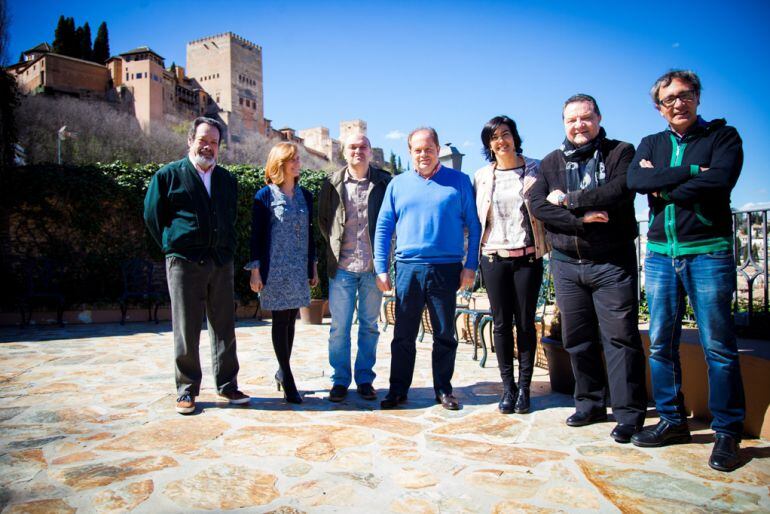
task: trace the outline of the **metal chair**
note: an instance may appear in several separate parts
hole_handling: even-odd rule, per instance
[[[478,360],[478,352],[479,346],[481,346],[483,354],[479,365],[484,368],[488,354],[486,343],[487,342],[478,337],[478,326],[481,319],[491,312],[487,309],[476,309],[474,303],[474,299],[470,290],[464,290],[458,293],[458,300],[454,318],[455,334],[458,341],[463,340],[457,332],[457,322],[460,317],[464,316],[465,335],[467,336],[467,341],[473,344],[474,348],[473,355],[473,360]]]
[[[544,319],[547,306],[553,303],[552,278],[550,270],[550,263],[548,259],[544,259],[544,265],[543,276],[537,302],[535,316],[535,322],[541,324],[541,337],[545,328]],[[491,313],[485,315],[479,320],[478,327],[478,336],[486,349],[486,337],[485,328],[493,322],[493,318]],[[492,344],[491,329],[490,327],[490,344]]]
[[[129,301],[137,301],[147,305],[148,313],[148,321],[154,321],[157,325],[158,321],[157,311],[160,305],[163,301],[164,295],[162,292],[156,290],[153,284],[153,276],[154,264],[150,261],[144,259],[134,258],[123,262],[121,266],[124,288],[119,300],[121,311],[121,325],[125,324]]]

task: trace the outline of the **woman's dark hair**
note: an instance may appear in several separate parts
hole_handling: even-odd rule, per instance
[[[502,125],[507,125],[513,137],[516,153],[522,155],[522,139],[519,135],[515,121],[505,115],[501,115],[493,118],[486,123],[481,132],[481,138],[483,146],[483,153],[488,162],[495,162],[495,157],[490,147],[490,141],[495,131]]]

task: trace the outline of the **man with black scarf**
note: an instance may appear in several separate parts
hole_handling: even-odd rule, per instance
[[[633,203],[634,194],[626,186],[626,171],[634,155],[634,147],[627,143],[607,138],[604,129],[600,127],[601,116],[595,98],[579,93],[567,99],[562,110],[566,138],[561,147],[547,155],[541,162],[541,174],[531,192],[531,209],[534,216],[543,221],[552,247],[551,262],[557,304],[561,313],[563,343],[570,356],[576,384],[574,393],[576,412],[566,420],[567,425],[577,427],[607,420],[606,404],[609,399],[617,424],[610,436],[619,443],[628,443],[632,435],[642,428],[646,410],[645,359],[638,329],[637,270],[634,241],[638,234]]]

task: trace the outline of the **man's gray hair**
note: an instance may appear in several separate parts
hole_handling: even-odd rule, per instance
[[[700,80],[697,74],[690,70],[673,69],[666,73],[657,79],[650,90],[650,94],[655,105],[659,105],[660,103],[659,93],[660,89],[669,86],[674,79],[678,79],[688,83],[692,88],[693,92],[699,97],[702,89]]]
[[[218,121],[212,118],[206,117],[198,117],[193,121],[188,133],[188,141],[194,140],[198,125],[205,124],[210,125],[214,127],[218,130],[219,136],[218,143],[221,143],[221,140],[224,134],[224,128],[222,124]]]
[[[429,132],[436,146],[440,147],[439,139],[437,132],[434,128],[426,126],[422,126],[415,129],[410,132],[407,139],[408,147],[411,151],[411,140],[414,134],[418,132],[424,131]]]

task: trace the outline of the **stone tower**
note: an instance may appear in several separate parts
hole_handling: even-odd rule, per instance
[[[354,119],[356,120],[342,121],[340,123],[340,133],[339,140],[342,145],[350,134],[360,133],[367,136],[367,125],[366,121],[359,119]]]
[[[251,132],[265,133],[263,90],[262,51],[260,46],[230,32],[191,41],[187,45],[186,55],[188,76],[196,81],[209,95],[219,108],[219,115],[227,127],[229,140],[238,141]]]
[[[163,109],[163,100],[164,92],[163,87],[164,61],[162,57],[148,47],[143,46],[121,54],[122,66],[114,65],[112,69],[120,74],[117,83],[127,86],[132,93],[134,105],[135,115],[144,131],[150,133],[154,125],[162,123],[164,114]]]

